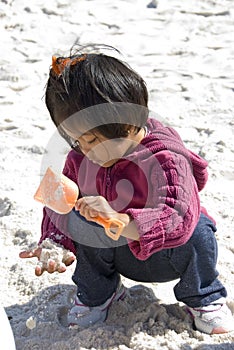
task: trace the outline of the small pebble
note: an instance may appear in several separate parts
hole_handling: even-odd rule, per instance
[[[147,8],[157,8],[157,1],[156,0],[152,0],[147,6]]]
[[[27,328],[31,330],[35,328],[36,326],[36,321],[32,316],[28,318],[26,322],[26,324]]]

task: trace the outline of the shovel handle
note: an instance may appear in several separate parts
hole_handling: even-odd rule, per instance
[[[125,226],[125,224],[121,221],[117,219],[105,219],[99,216],[98,216],[94,218],[96,222],[104,227],[106,235],[112,239],[117,241],[119,238]]]

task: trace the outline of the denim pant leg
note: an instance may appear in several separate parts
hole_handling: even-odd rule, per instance
[[[120,276],[114,266],[114,248],[96,248],[79,244],[77,244],[77,257],[76,268],[72,277],[73,281],[77,286],[77,294],[79,298],[85,305],[94,306],[101,305],[114,293],[120,280]]]
[[[125,241],[125,244],[114,248],[96,248],[76,243],[77,255],[76,268],[72,277],[73,281],[77,286],[77,295],[84,304],[91,306],[99,305],[105,302],[115,291],[120,280],[120,275],[139,282],[166,282],[179,278],[179,273],[174,270],[168,258],[168,251],[165,250],[153,255],[145,261],[138,260],[132,253],[129,248],[127,243]]]
[[[217,278],[218,274],[216,269],[217,255],[217,245],[214,233],[216,229],[212,221],[202,214],[192,236],[188,242],[182,246],[176,248],[163,250],[154,254],[145,261],[138,260],[131,252],[127,244],[122,244],[116,247],[111,247],[112,242],[106,241],[106,237],[102,237],[101,244],[101,248],[95,247],[96,243],[91,246],[87,243],[95,242],[86,242],[86,237],[96,235],[97,242],[100,236],[105,235],[102,228],[90,228],[82,227],[85,236],[80,244],[76,238],[77,256],[77,265],[73,276],[73,280],[77,285],[78,291],[78,295],[82,302],[90,306],[100,305],[108,299],[116,289],[120,278],[120,274],[132,280],[143,282],[163,282],[180,279],[174,289],[175,295],[177,299],[192,307],[207,305],[216,300],[227,295],[225,288]]]
[[[178,248],[172,249],[170,261],[176,271],[178,271],[180,275],[180,280],[174,288],[175,295],[178,301],[181,301],[191,307],[205,306],[218,299],[227,296],[226,290],[220,281],[217,279],[218,273],[216,269],[217,257],[217,243],[214,233],[216,230],[214,223],[207,217],[203,213],[201,216],[192,236],[186,244]]]
[[[114,247],[117,245],[123,244],[127,241],[122,242],[122,237],[117,243],[105,235],[104,229],[100,226],[89,222],[80,216],[78,212],[74,211],[70,213],[68,223],[68,231],[76,247],[76,267],[72,278],[74,283],[77,285],[77,294],[79,298],[85,305],[94,306],[103,304],[115,291],[120,280],[120,276],[114,266]]]
[[[216,228],[213,222],[203,214],[201,214],[199,221],[190,240],[182,246],[176,248],[163,250],[154,254],[145,261],[139,261],[134,257],[127,247],[123,246],[116,249],[115,258],[115,266],[120,273],[128,278],[143,282],[162,282],[171,281],[175,279],[180,279],[174,288],[175,297],[179,300],[191,307],[205,306],[218,299],[227,296],[226,290],[220,281],[217,279],[218,273],[216,269],[217,257],[217,242],[214,234]]]
[[[146,260],[143,261],[136,258],[130,250],[128,245],[124,245],[115,249],[114,263],[117,270],[123,276],[138,282],[143,282],[147,283],[156,282],[166,282],[174,280],[179,278],[180,276],[179,272],[176,271],[170,262],[169,250],[167,249],[163,250],[152,255]]]

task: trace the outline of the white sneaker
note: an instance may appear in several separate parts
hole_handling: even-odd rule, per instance
[[[225,297],[218,300],[207,306],[200,307],[194,308],[188,307],[188,311],[192,316],[194,320],[194,324],[199,331],[209,334],[220,334],[230,332],[234,330],[234,319],[232,315],[231,311],[227,306],[225,302]]]
[[[67,318],[69,326],[78,326],[84,328],[86,328],[98,322],[104,322],[107,317],[108,311],[113,301],[119,300],[123,300],[126,294],[126,289],[121,283],[114,294],[104,303],[102,305],[91,307],[83,304],[77,296],[75,298],[75,305],[73,306],[68,314]]]

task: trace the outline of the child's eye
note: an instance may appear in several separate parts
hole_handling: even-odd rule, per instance
[[[97,138],[96,137],[91,140],[87,141],[88,144],[91,144],[95,142]]]

